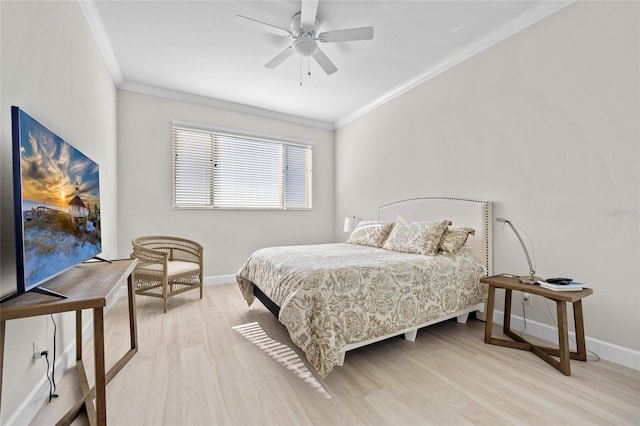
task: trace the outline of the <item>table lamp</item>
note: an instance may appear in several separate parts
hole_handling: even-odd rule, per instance
[[[524,251],[529,267],[530,273],[527,275],[519,276],[519,281],[526,284],[534,284],[538,281],[543,280],[542,278],[535,276],[535,270],[532,264],[529,254],[525,245],[522,239],[516,229],[512,224],[510,220],[503,218],[496,218],[495,221],[508,224],[515,234],[519,241]]]
[[[361,220],[361,218],[357,218],[354,216],[352,217],[346,217],[344,223],[344,232],[349,233],[350,233],[354,230],[357,225]]]

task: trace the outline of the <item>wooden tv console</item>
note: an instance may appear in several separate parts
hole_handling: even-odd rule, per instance
[[[106,385],[123,367],[138,350],[135,299],[135,293],[132,283],[131,275],[137,263],[137,259],[115,260],[111,263],[95,262],[80,264],[47,282],[43,287],[68,296],[66,299],[58,299],[51,296],[30,292],[5,302],[0,307],[0,404],[2,395],[2,380],[5,339],[5,328],[7,320],[74,311],[76,312],[76,367],[83,397],[59,420],[58,424],[70,424],[84,408],[91,425],[107,425],[106,396]],[[105,370],[104,349],[104,310],[117,296],[118,290],[126,281],[128,285],[129,320],[131,348],[107,371]],[[82,313],[84,309],[93,309],[93,330],[95,373],[95,386],[90,388],[88,382],[82,357]]]

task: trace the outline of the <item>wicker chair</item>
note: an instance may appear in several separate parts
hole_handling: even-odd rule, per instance
[[[194,289],[200,289],[200,300],[203,296],[203,247],[196,242],[181,238],[165,236],[147,236],[136,238],[132,240],[133,251],[130,256],[139,260],[138,264],[133,273],[133,277],[136,294],[151,296],[163,299],[164,310],[166,314],[169,297]]]

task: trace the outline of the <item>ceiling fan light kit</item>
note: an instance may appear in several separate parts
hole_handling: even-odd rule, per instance
[[[317,42],[326,43],[367,40],[372,40],[374,31],[372,27],[365,27],[331,31],[317,34],[321,23],[317,17],[318,0],[302,0],[301,11],[293,16],[290,21],[290,31],[282,28],[240,15],[236,15],[236,20],[252,27],[288,38],[293,38],[293,43],[264,65],[268,68],[275,68],[295,52],[302,58],[313,57],[320,67],[329,75],[337,71],[337,67],[333,63],[319,47]]]
[[[299,39],[294,40],[292,45],[293,51],[303,57],[307,57],[312,55],[317,49],[317,44],[315,40],[311,39]]]

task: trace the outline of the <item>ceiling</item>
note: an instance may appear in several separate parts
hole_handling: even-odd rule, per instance
[[[234,20],[238,14],[287,29],[292,16],[301,10],[300,0],[274,1],[165,1],[105,1],[80,2],[118,88],[159,95],[326,128],[337,128],[382,103],[556,11],[570,2],[513,0],[509,1],[454,0],[440,1],[320,0],[317,15],[320,22],[319,32],[366,26],[374,26],[373,40],[319,44],[323,51],[339,69],[329,76],[312,60],[293,55],[274,70],[263,66],[291,43],[290,39],[249,27]]]

